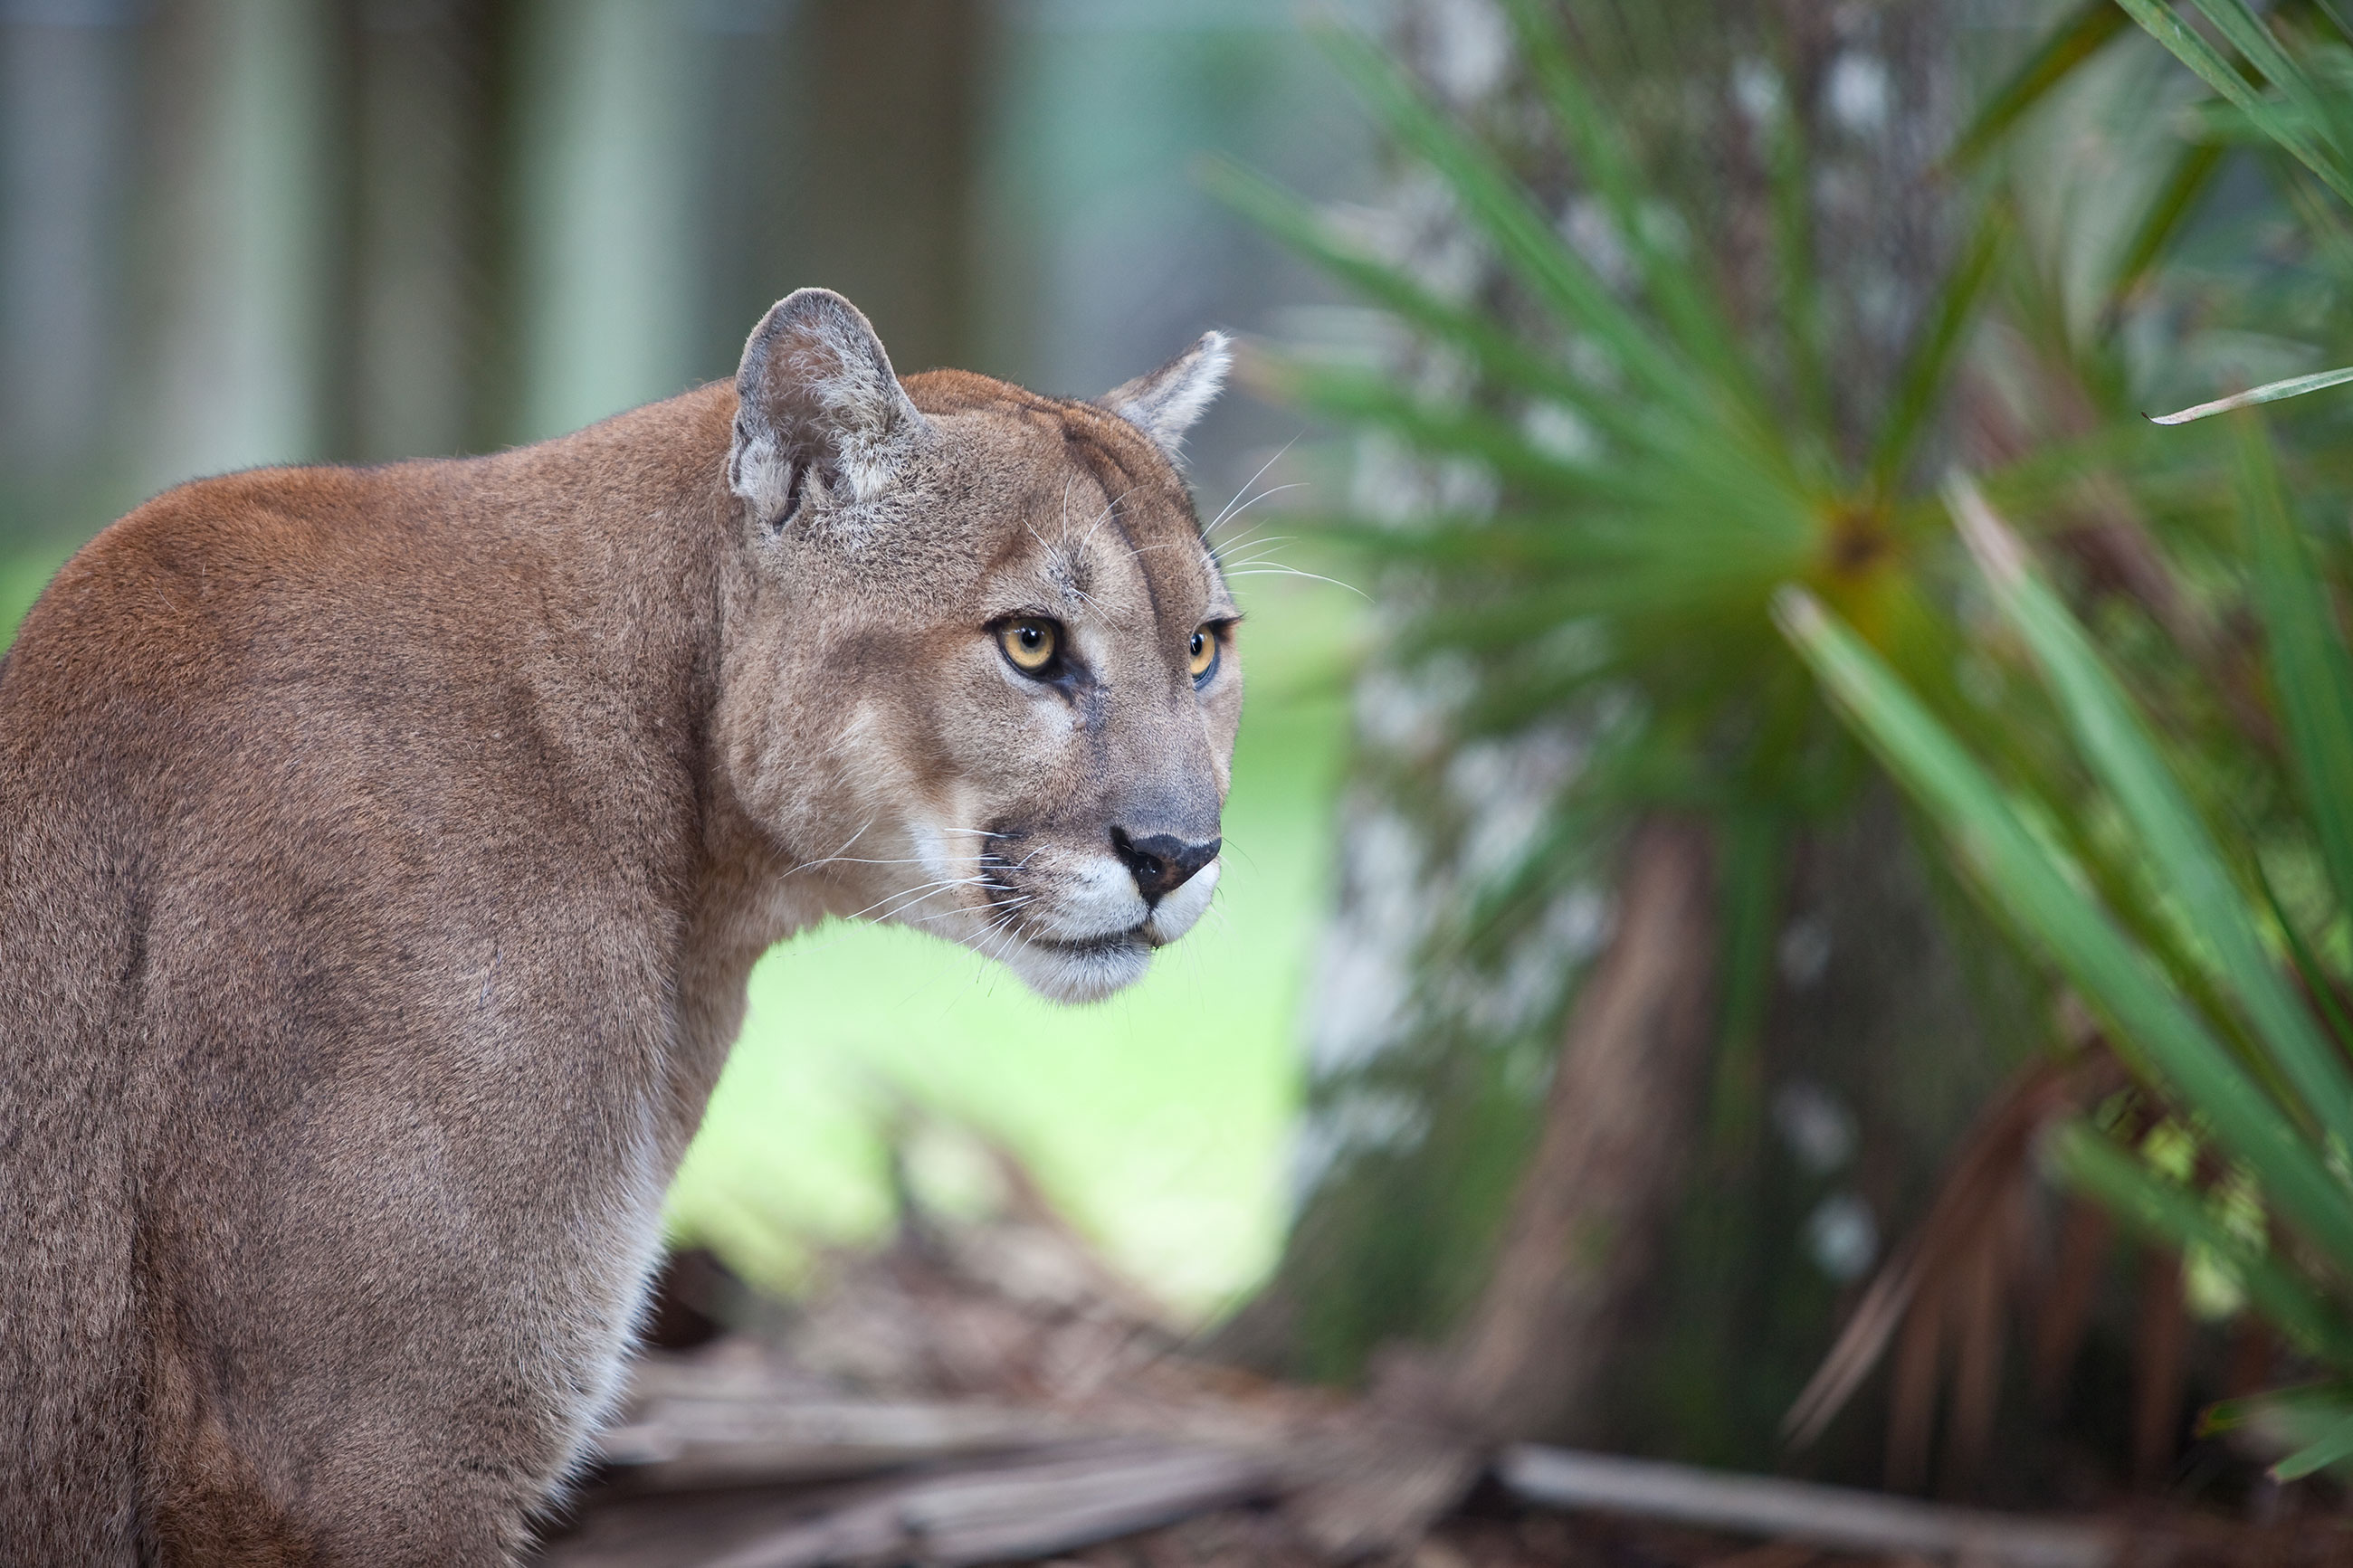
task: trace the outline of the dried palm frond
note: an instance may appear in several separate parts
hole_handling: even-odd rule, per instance
[[[2123,1085],[2123,1075],[2110,1055],[2096,1047],[2068,1062],[2040,1062],[2025,1069],[1986,1109],[1965,1136],[1925,1217],[1869,1284],[1841,1334],[1784,1420],[1784,1434],[1795,1447],[1815,1442],[1900,1336],[1889,1457],[1890,1485],[1909,1488],[1923,1479],[1941,1353],[1949,1343],[1962,1352],[1957,1372],[1953,1445],[1960,1452],[1979,1452],[1990,1427],[1990,1395],[1999,1373],[1999,1320],[2005,1298],[2016,1298],[2029,1260],[2023,1228],[2037,1182],[2036,1142],[2059,1119],[2084,1111]]]

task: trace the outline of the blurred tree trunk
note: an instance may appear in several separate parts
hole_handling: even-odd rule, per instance
[[[871,317],[902,374],[965,361],[969,345],[973,266],[969,203],[978,150],[981,73],[989,59],[985,8],[977,0],[816,0],[803,24],[809,56],[823,64],[807,79],[806,205],[799,217],[797,250],[807,272],[798,282],[832,288],[849,296]]]
[[[520,0],[342,0],[338,6],[344,176],[341,183],[344,299],[332,389],[338,426],[333,455],[346,460],[375,461],[486,449],[508,439],[504,405],[513,366],[501,206],[508,201]]]
[[[1500,742],[1469,732],[1476,676],[1456,668],[1379,666],[1359,686],[1356,763],[1341,816],[1339,900],[1305,1011],[1310,1080],[1295,1173],[1296,1219],[1272,1284],[1224,1331],[1238,1357],[1325,1378],[1353,1379],[1385,1343],[1445,1344],[1447,1352],[1388,1357],[1408,1395],[1496,1436],[1569,1436],[1753,1464],[1768,1461],[1777,1419],[1831,1338],[1838,1291],[1928,1188],[1942,1153],[2001,1070],[1977,1026],[1978,1008],[1894,811],[1874,797],[1849,819],[1807,829],[1652,818],[1633,827],[1612,870],[1609,824],[1548,853],[1579,868],[1508,951],[1474,960],[1448,937],[1526,841],[1511,841],[1577,775],[1588,731],[1576,720]],[[1634,5],[1562,0],[1561,13],[1630,120],[1652,173],[1700,221],[1735,310],[1755,321],[1782,307],[1769,213],[1767,124],[1784,113],[1812,153],[1812,248],[1838,413],[1857,432],[1889,388],[1915,321],[1947,263],[1951,237],[1935,167],[1954,127],[1954,49],[1942,0],[1846,8],[1778,4]],[[1487,131],[1576,235],[1575,184],[1554,149],[1526,143],[1536,105],[1493,8],[1476,0],[1412,0],[1394,37],[1406,59],[1459,114]],[[1508,306],[1509,293],[1421,171],[1400,166],[1387,209],[1364,225],[1440,286]],[[1358,479],[1368,507],[1461,506],[1461,481],[1367,447]],[[1721,1019],[1712,980],[1731,930],[1767,962],[1764,1005]],[[1794,1152],[1767,1139],[1767,1106],[1786,1100],[1799,1131]]]
[[[332,85],[330,15],[296,0],[174,0],[160,6],[148,37],[146,126],[153,208],[142,214],[155,330],[136,353],[143,475],[152,489],[199,474],[265,463],[316,460],[332,436],[321,412],[327,401],[323,345],[332,336],[335,295],[332,238],[311,216],[332,206],[332,149],[316,135]]]
[[[1581,985],[1570,1012],[1536,1149],[1526,1165],[1486,1289],[1458,1335],[1443,1374],[1447,1399],[1458,1416],[1487,1429],[1519,1435],[1553,1430],[1587,1403],[1623,1336],[1620,1324],[1651,1272],[1689,1150],[1685,1140],[1660,1132],[1689,1124],[1713,1042],[1717,950],[1713,836],[1704,823],[1661,816],[1641,823],[1631,835],[1618,879],[1619,918],[1611,941]]]
[[[121,289],[120,241],[132,187],[132,110],[139,97],[132,45],[123,18],[98,6],[53,5],[0,10],[0,457],[23,507],[27,482],[46,490],[78,482],[114,452],[120,437],[110,403],[111,384],[132,336],[110,306]]]

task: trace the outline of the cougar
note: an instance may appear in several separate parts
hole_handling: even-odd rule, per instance
[[[1218,392],[1229,353],[1219,333],[1094,403],[1057,399],[957,370],[898,377],[867,319],[838,294],[804,289],[775,306],[751,336],[736,376],[543,444],[471,459],[249,471],[179,487],[114,523],[61,569],[0,664],[0,1563],[17,1568],[132,1564],[496,1564],[514,1559],[613,1402],[659,1241],[660,1202],[742,1022],[748,971],[765,948],[830,916],[901,922],[1000,960],[1046,997],[1085,1003],[1134,982],[1210,901],[1242,689],[1232,600],[1176,466],[1183,436]]]

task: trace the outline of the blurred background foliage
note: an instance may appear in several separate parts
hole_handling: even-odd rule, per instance
[[[1978,86],[1967,68],[2005,68],[2034,37],[1987,37],[1962,7],[1516,7],[1488,79],[1415,89],[1371,49],[1342,43],[1336,55],[1403,153],[1388,226],[1322,220],[1246,174],[1225,176],[1225,194],[1418,330],[1376,366],[1285,353],[1262,372],[1276,391],[1367,432],[1358,509],[1328,530],[1373,571],[1401,624],[1359,689],[1359,742],[1342,830],[1341,907],[1313,1008],[1302,1215],[1277,1280],[1229,1331],[1239,1352],[1324,1375],[1348,1374],[1393,1336],[1443,1341],[1441,1382],[1510,1428],[1771,1463],[1778,1419],[1820,1352],[1840,1289],[1872,1268],[1892,1220],[1919,1208],[1958,1130],[2033,1040],[2034,987],[1946,897],[1772,628],[1766,608],[1778,584],[1810,580],[1928,668],[1955,645],[1941,609],[1939,530],[1915,489],[1924,458],[1950,450],[1940,425],[2019,220],[1944,163]],[[1700,913],[1643,938],[1622,912],[1658,867],[1699,858]],[[1626,1015],[1660,1019],[1629,1047]]]
[[[1471,90],[1340,34],[1332,47],[1399,155],[1388,228],[1303,204],[1241,169],[1218,177],[1225,195],[1406,329],[1383,363],[1281,352],[1261,363],[1262,383],[1419,466],[1319,529],[1375,573],[1394,627],[1358,692],[1422,711],[1400,727],[1363,700],[1341,852],[1345,989],[1311,1014],[1310,1170],[1291,1247],[1272,1284],[1227,1331],[1240,1353],[1325,1375],[1371,1367],[1376,1386],[1513,1435],[1582,1437],[1768,1465],[1780,1431],[1842,1470],[1880,1447],[1887,1481],[2032,1496],[2094,1455],[2156,1481],[2181,1453],[2186,1387],[2207,1376],[2247,1394],[2273,1373],[2265,1321],[2332,1366],[2347,1284],[2328,1242],[2343,1203],[2343,1037],[2323,1038],[2343,908],[2312,858],[2337,837],[2304,737],[2334,698],[2329,597],[2304,592],[2303,666],[2266,676],[2232,463],[2207,433],[2159,431],[2138,413],[2315,366],[2337,333],[2345,35],[2324,10],[2199,0],[2197,24],[2141,1],[2052,10],[2010,51],[1967,47],[1972,8],[1513,5],[1503,66]],[[1996,759],[2050,860],[2037,908],[1940,771],[1852,677],[1832,681],[2003,917],[1989,927],[1940,891],[1946,858],[1894,827],[1885,793],[1770,629],[1777,594],[1818,675],[1865,667],[1929,705],[1904,721]],[[2078,1130],[2065,1168],[2189,1258],[2145,1268],[2129,1361],[2137,1392],[2074,1401],[2099,1345],[2105,1233],[2035,1186],[2039,1120],[2088,1100],[2133,1155]],[[1969,468],[2030,527],[2067,588],[2005,632],[1955,563],[1936,478]],[[2090,711],[2077,613],[2096,625],[2178,754],[2117,762],[2123,698]],[[2342,405],[2282,405],[2299,499],[2328,504]],[[1914,1227],[1810,1380],[1830,1284],[1869,1270],[1888,1215]],[[2231,1042],[2270,1099],[2165,1037],[2169,984]],[[2167,978],[2150,992],[2087,967],[2110,918]],[[2191,1367],[2183,1305],[2242,1324],[2231,1364]],[[2005,1399],[2004,1339],[2018,1318],[2031,1329],[2036,1399]],[[1884,1409],[1868,1425],[1834,1419],[1899,1335]],[[1708,901],[1680,921],[1646,916],[1677,878]],[[2275,1202],[2307,1247],[2264,1252],[2260,1216]],[[2281,1474],[2344,1460],[2353,1436],[2328,1431]],[[2028,1068],[1998,1097],[1991,1077],[2054,1045],[2073,1076]],[[2112,1047],[2135,1088],[2084,1064]],[[2093,902],[2052,912],[2070,878]]]
[[[1223,1354],[1483,1429],[2052,1505],[2132,1483],[2225,1491],[2264,1484],[2194,1413],[2346,1361],[2342,1098],[2352,833],[2320,807],[2307,742],[2341,679],[2352,400],[2326,393],[2268,408],[2261,430],[2156,429],[2141,415],[2353,361],[2343,102],[2353,57],[2320,0],[2186,10],[2171,54],[2151,0],[1368,0],[1307,25],[1272,0],[6,0],[0,4],[0,615],[12,618],[80,539],[164,484],[240,465],[482,450],[549,435],[731,371],[743,334],[771,299],[814,282],[857,300],[906,369],[954,362],[1061,393],[1100,392],[1218,323],[1251,335],[1245,383],[1196,438],[1193,476],[1248,607],[1250,684],[1218,917],[1134,994],[1082,1014],[1050,1011],[975,962],[898,931],[825,930],[778,951],[754,976],[751,1024],[672,1198],[673,1230],[786,1292],[821,1247],[880,1233],[902,1180],[955,1192],[955,1148],[892,1142],[923,1110],[985,1129]],[[2068,945],[1973,854],[1995,820],[2013,823],[2011,870],[2073,891],[2270,1098],[2233,1131]],[[2010,524],[2039,598],[1969,568],[1939,489],[1960,468]],[[2068,1168],[2164,1245],[2122,1252],[2097,1206],[2043,1179],[2042,1129],[2070,1117]],[[2306,1242],[2268,1242],[2274,1201]]]

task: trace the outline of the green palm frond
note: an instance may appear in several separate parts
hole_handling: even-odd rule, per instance
[[[2331,8],[2317,6],[2314,14],[2328,18],[2336,38],[2295,37],[2295,48],[2245,0],[2193,0],[2194,6],[2239,59],[2232,58],[2180,17],[2169,0],[2116,0],[2129,16],[2219,95],[2253,132],[2284,150],[2341,201],[2353,205],[2353,93],[2348,93],[2349,56],[2343,26]],[[2242,392],[2153,417],[2160,425],[2184,424],[2237,409],[2289,398],[2353,382],[2353,367],[2276,380]]]
[[[2116,670],[1973,489],[1956,486],[1951,505],[2008,628],[2027,649],[2075,748],[2180,941],[2158,945],[2121,906],[2130,891],[2103,886],[2048,836],[2036,833],[1995,776],[1872,649],[1802,589],[1789,589],[1779,605],[1782,629],[1854,726],[1923,810],[1990,906],[2051,962],[2106,1024],[2112,1044],[2224,1159],[2250,1174],[2300,1246],[2269,1247],[2221,1222],[2209,1202],[2091,1125],[2065,1128],[2051,1145],[2055,1168],[2146,1234],[2174,1248],[2201,1247],[2232,1271],[2256,1306],[2310,1356],[2353,1373],[2353,1192],[2343,1165],[2353,1141],[2353,1075],[2328,980],[2279,907],[2258,866],[2249,877],[2222,849]],[[2292,746],[2307,778],[2334,777],[2337,751],[2353,732],[2353,662],[2299,552],[2258,433],[2245,431],[2243,451],[2257,601]],[[2353,1397],[2304,1394],[2293,1406],[2300,1435],[2276,1472],[2284,1478],[2353,1460]],[[2313,836],[2326,845],[2353,797],[2313,794]]]
[[[2012,132],[2022,118],[2127,28],[2129,19],[2113,0],[2082,0],[1985,101],[1946,158],[1948,165],[1960,170],[1973,165]]]
[[[2166,0],[2116,0],[2132,18],[2258,129],[2300,162],[2343,200],[2353,204],[2353,117],[2348,117],[2338,96],[2326,91],[2244,0],[2195,0],[2196,8],[2257,75],[2252,79],[2179,16]]]
[[[1438,172],[1463,215],[1546,325],[1535,333],[1486,308],[1449,300],[1291,195],[1232,163],[1207,170],[1210,190],[1477,375],[1472,392],[1419,387],[1392,372],[1333,366],[1279,353],[1259,356],[1253,373],[1271,394],[1348,428],[1380,431],[1426,458],[1473,464],[1500,487],[1490,516],[1330,520],[1318,531],[1378,560],[1417,563],[1448,585],[1405,646],[1492,654],[1561,623],[1591,620],[1613,636],[1639,620],[1654,645],[1744,637],[1769,651],[1767,604],[1777,584],[1806,579],[1878,632],[1896,626],[1914,529],[1904,485],[1920,439],[1947,394],[2012,227],[1991,211],[1927,310],[1905,368],[1852,462],[1830,455],[1821,395],[1803,386],[1820,374],[1815,291],[1800,219],[1784,215],[1784,320],[1797,324],[1778,337],[1744,334],[1671,204],[1646,184],[1609,104],[1541,6],[1514,3],[1512,17],[1559,138],[1610,226],[1627,266],[1605,279],[1490,148],[1429,101],[1377,46],[1343,29],[1322,35],[1334,58],[1394,142]],[[1724,669],[1715,731],[1747,706],[1757,669]],[[1621,657],[1606,667],[1609,679],[1662,683],[1665,668]],[[1796,162],[1775,174],[1804,202],[1803,151],[1785,142]]]

